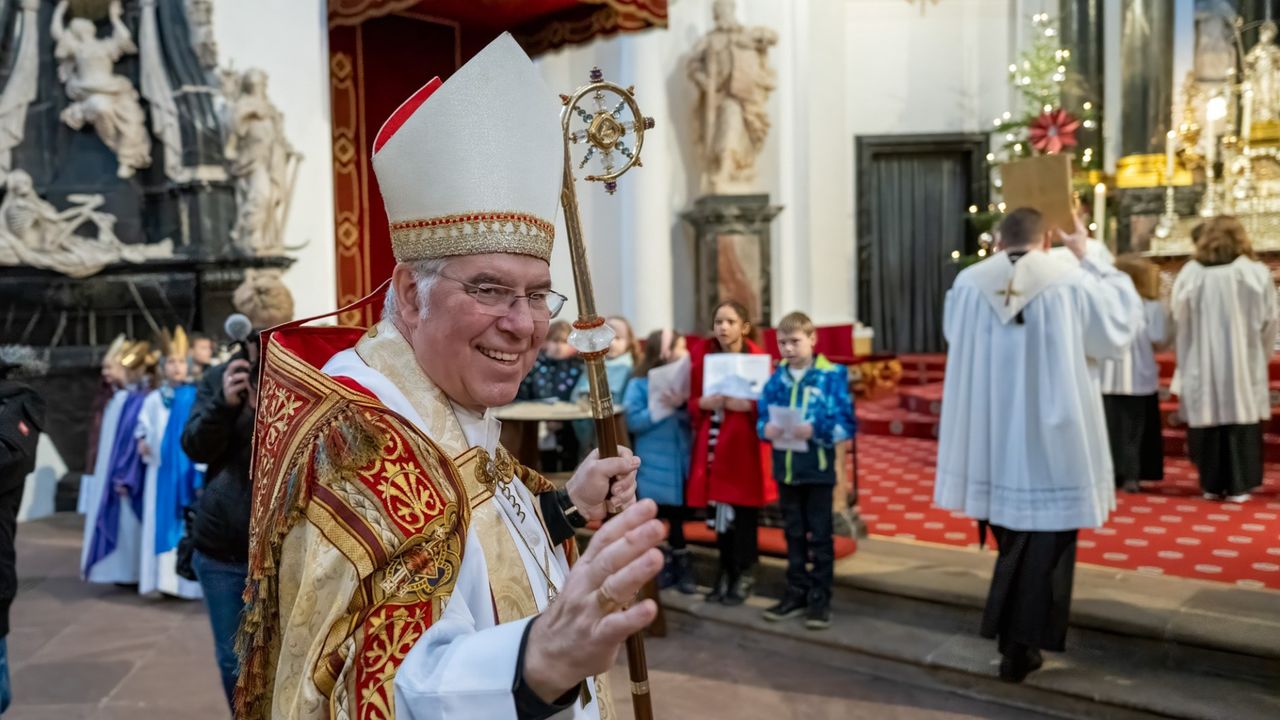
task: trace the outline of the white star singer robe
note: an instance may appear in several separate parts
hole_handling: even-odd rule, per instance
[[[1013,264],[1004,251],[961,272],[946,298],[943,330],[949,343],[943,398],[934,503],[1009,529],[1023,531],[1060,531],[1101,526],[1115,505],[1113,474],[1101,396],[1086,358],[1104,359],[1124,354],[1142,323],[1142,304],[1129,277],[1113,267],[1086,259],[1077,263],[1034,250]]]
[[[81,558],[79,567],[83,568],[88,558],[101,499],[102,485],[109,468],[114,440],[123,408],[124,401],[128,394],[126,390],[118,389],[113,394],[104,409],[93,473],[82,475],[77,502],[77,512],[85,516]]]
[[[1177,327],[1177,369],[1172,390],[1179,397],[1182,417],[1191,428],[1258,423],[1271,417],[1268,368],[1277,336],[1276,302],[1277,294],[1269,268],[1242,255],[1229,265],[1205,266],[1193,260],[1187,263],[1178,274],[1171,297],[1174,320]]]
[[[202,596],[200,584],[178,576],[176,572],[177,551],[173,549],[159,556],[155,551],[158,482],[160,482],[161,448],[170,414],[162,393],[171,392],[167,389],[157,389],[148,394],[139,415],[135,438],[145,441],[149,453],[141,455],[147,469],[143,494],[143,509],[138,592],[143,595],[162,593],[186,599],[197,599]]]
[[[529,619],[501,624],[495,622],[488,572],[482,545],[474,532],[468,532],[460,571],[444,613],[415,644],[396,673],[394,681],[396,720],[517,719],[512,689],[519,645]],[[552,583],[562,589],[569,570],[563,549],[557,545],[539,562],[530,551],[545,553],[551,542],[537,512],[524,512],[523,519],[503,493],[495,493],[493,501],[498,502],[505,523],[522,558],[539,612],[547,608],[548,596],[544,569],[549,569]],[[328,376],[349,376],[375,395],[386,406],[414,424],[456,458],[468,448],[450,446],[449,439],[438,436],[396,385],[363,361],[353,348],[336,354],[322,369]],[[492,455],[497,444],[501,423],[489,413],[482,417],[453,406],[454,413],[469,445],[483,447]],[[557,715],[556,719],[599,720],[597,701],[600,685],[588,678],[593,698],[584,708],[578,701]],[[525,508],[535,508],[539,503],[517,478],[509,485]],[[383,322],[378,332],[397,332],[392,325]]]

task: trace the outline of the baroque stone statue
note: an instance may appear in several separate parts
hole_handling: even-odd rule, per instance
[[[1277,27],[1275,23],[1269,20],[1262,24],[1257,44],[1246,53],[1245,58],[1246,73],[1252,93],[1251,116],[1252,124],[1280,121],[1280,46],[1276,46]]]
[[[284,251],[283,234],[297,169],[302,156],[294,151],[284,135],[282,114],[267,96],[267,75],[261,70],[251,69],[241,74],[224,70],[223,87],[230,109],[228,121],[228,142],[225,153],[229,163],[229,173],[236,183],[237,217],[232,232],[233,241],[242,252],[252,255],[278,255]]]
[[[187,14],[190,31],[190,41],[201,66],[208,71],[217,67],[217,46],[213,24],[213,0],[187,0]]]
[[[1197,0],[1195,4],[1195,49],[1194,64],[1196,80],[1207,83],[1221,83],[1228,79],[1228,71],[1236,67],[1236,45],[1235,24],[1237,16],[1235,9],[1228,0]]]
[[[101,195],[72,195],[67,198],[74,204],[61,212],[36,193],[30,175],[22,170],[12,170],[5,179],[5,196],[0,202],[0,265],[27,265],[57,271],[73,277],[85,277],[96,273],[109,264],[120,262],[137,262],[172,256],[172,243],[167,240],[154,244],[124,244],[114,233],[115,217],[99,210],[105,201]],[[86,236],[77,232],[84,226],[93,226],[94,236]]]
[[[779,41],[776,32],[766,27],[745,27],[736,20],[733,0],[717,0],[713,5],[714,28],[697,43],[687,64],[687,74],[696,86],[699,96],[695,120],[697,151],[704,163],[703,181],[707,190],[719,194],[750,191],[756,176],[755,162],[763,147],[770,125],[766,104],[769,92],[776,87],[776,75],[767,63],[767,51]]]
[[[51,26],[59,77],[71,102],[59,116],[65,124],[76,130],[90,124],[105,144],[116,154],[119,165],[117,173],[120,178],[132,177],[137,170],[150,165],[151,142],[137,90],[126,77],[114,74],[114,64],[124,55],[138,53],[131,34],[122,21],[120,0],[111,1],[109,12],[113,34],[103,38],[97,37],[94,22],[78,16],[65,23],[68,0],[60,0],[54,11]]]

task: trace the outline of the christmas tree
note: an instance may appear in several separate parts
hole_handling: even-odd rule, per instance
[[[987,155],[988,164],[992,165],[1040,154],[1076,152],[1074,167],[1090,171],[1098,166],[1098,154],[1092,146],[1080,147],[1077,130],[1096,128],[1096,110],[1091,102],[1085,101],[1077,108],[1064,108],[1064,95],[1079,97],[1080,78],[1071,69],[1071,51],[1061,46],[1056,20],[1044,12],[1032,16],[1031,44],[1009,66],[1009,80],[1017,96],[1018,107],[993,120],[993,133],[998,151]],[[969,208],[968,220],[979,234],[979,248],[976,254],[965,256],[953,253],[952,260],[966,266],[983,259],[992,240],[992,229],[1004,215],[1005,205],[998,200],[1002,183],[997,171],[992,175],[996,198],[985,210],[975,205]]]

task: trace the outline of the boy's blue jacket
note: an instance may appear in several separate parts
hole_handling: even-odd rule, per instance
[[[763,440],[765,427],[769,420],[769,407],[774,406],[803,408],[805,419],[813,425],[813,437],[809,439],[809,452],[773,451],[773,473],[776,481],[785,485],[808,484],[834,484],[836,478],[834,445],[853,438],[856,428],[852,399],[849,394],[847,368],[829,361],[820,354],[798,382],[790,374],[786,361],[782,361],[763,389],[759,404],[758,433]]]

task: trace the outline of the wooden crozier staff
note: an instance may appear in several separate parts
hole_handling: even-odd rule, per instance
[[[598,175],[587,175],[585,180],[603,182],[607,192],[612,195],[617,189],[617,178],[640,162],[644,131],[653,127],[653,120],[642,115],[634,99],[634,87],[625,88],[604,80],[600,68],[592,68],[590,82],[569,95],[561,95],[565,107],[561,117],[565,139],[564,172],[561,199],[565,218],[579,313],[569,340],[584,361],[590,388],[590,402],[600,458],[617,457],[618,435],[612,399],[608,385],[604,361],[615,332],[597,312],[585,245],[582,233],[570,152],[570,145],[586,144],[587,150],[578,167],[583,168],[596,156],[604,171]],[[637,720],[653,720],[642,631],[627,638],[626,646],[634,713]],[[570,128],[575,118],[584,121],[586,126],[575,131]],[[628,136],[634,137],[634,149],[627,144]],[[625,110],[628,120],[621,120]]]

